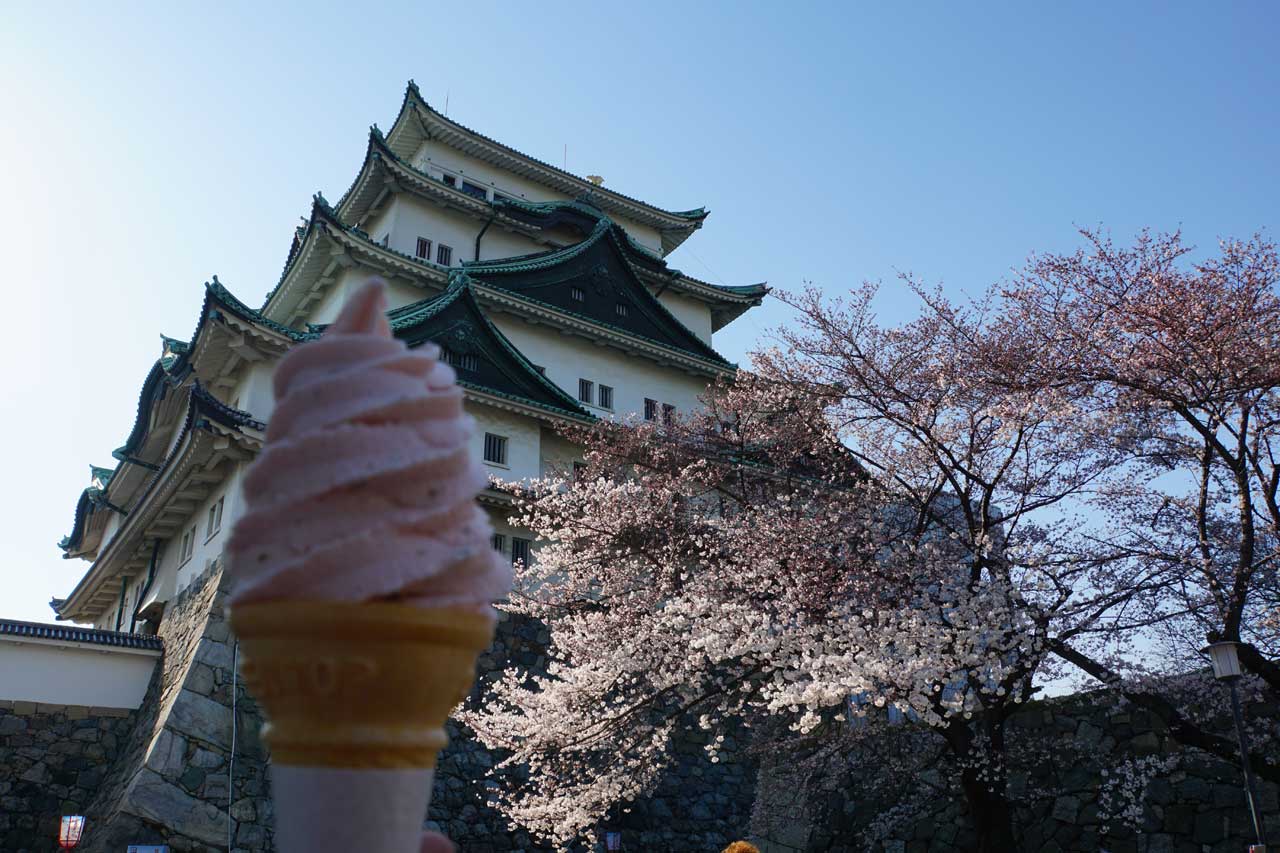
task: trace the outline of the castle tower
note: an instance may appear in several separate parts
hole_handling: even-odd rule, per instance
[[[430,107],[411,81],[389,133],[371,128],[364,161],[348,191],[333,205],[317,193],[305,224],[296,229],[281,276],[260,308],[250,308],[215,278],[208,284],[191,339],[163,338],[160,356],[142,384],[135,423],[110,468],[93,468],[93,481],[79,497],[70,534],[60,543],[66,557],[86,559],[90,566],[67,597],[52,602],[59,619],[161,636],[166,650],[132,740],[96,804],[102,819],[138,843],[166,841],[188,849],[265,847],[270,816],[260,806],[266,787],[252,704],[234,684],[235,647],[222,621],[221,552],[231,525],[241,512],[240,479],[260,448],[272,406],[273,367],[288,348],[317,336],[355,287],[374,274],[388,281],[393,332],[412,346],[432,340],[456,370],[477,429],[474,446],[496,483],[479,498],[495,524],[494,546],[515,561],[530,557],[531,537],[508,523],[510,500],[498,483],[571,471],[578,450],[557,434],[557,426],[630,416],[654,420],[694,407],[707,384],[735,368],[713,349],[712,334],[761,301],[766,286],[722,287],[694,279],[669,266],[664,258],[703,225],[707,210],[667,211],[551,166],[460,125]]]

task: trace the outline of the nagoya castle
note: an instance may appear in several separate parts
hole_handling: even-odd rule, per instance
[[[112,637],[143,634],[155,649],[135,707],[115,708],[112,742],[101,749],[99,784],[82,788],[87,826],[81,849],[124,850],[126,844],[168,844],[172,850],[270,849],[271,809],[256,707],[234,678],[237,649],[223,619],[222,551],[232,524],[244,509],[239,484],[261,446],[272,407],[273,366],[289,348],[316,337],[358,285],[375,275],[387,281],[393,333],[411,347],[434,341],[455,370],[477,428],[472,441],[496,482],[570,473],[579,450],[557,434],[562,425],[631,416],[657,421],[693,407],[709,382],[735,369],[713,346],[713,334],[762,300],[765,285],[718,286],[670,267],[664,258],[704,225],[706,209],[670,211],[542,162],[459,124],[431,107],[411,81],[390,131],[371,128],[364,160],[349,188],[334,202],[314,195],[308,217],[293,235],[281,275],[259,308],[235,295],[242,283],[208,281],[190,339],[162,337],[159,357],[141,384],[136,419],[109,467],[93,467],[61,545],[66,557],[86,560],[84,577],[52,605],[59,620],[93,625],[77,642],[113,649]],[[620,819],[625,840],[638,820],[665,825],[671,849],[700,849],[743,832],[753,779],[746,769],[706,764],[662,785],[650,807]],[[441,763],[430,818],[465,850],[539,849],[485,806],[483,773],[493,761],[462,731],[454,730],[451,750]],[[544,664],[545,630],[506,620],[494,648],[481,659],[482,674],[513,660],[525,666]],[[528,558],[537,543],[509,523],[510,498],[497,486],[479,496],[496,529],[493,545],[514,561]],[[49,714],[80,706],[65,701]]]

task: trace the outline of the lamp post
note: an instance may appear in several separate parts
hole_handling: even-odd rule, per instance
[[[85,817],[78,816],[62,816],[59,833],[59,844],[62,849],[70,849],[76,847],[81,839],[85,824]]]
[[[1249,750],[1237,687],[1237,683],[1241,675],[1238,653],[1238,643],[1234,641],[1216,641],[1202,650],[1210,659],[1215,678],[1226,683],[1229,689],[1230,700],[1234,723],[1238,738],[1241,756],[1241,764],[1245,782],[1245,791],[1258,844],[1250,847],[1250,853],[1266,853],[1266,841],[1263,823],[1258,811],[1254,779],[1249,763]]]

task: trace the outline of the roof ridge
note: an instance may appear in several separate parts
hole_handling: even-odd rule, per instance
[[[163,642],[159,636],[109,630],[105,629],[42,623],[0,618],[0,634],[38,639],[58,640],[134,648],[162,650]]]
[[[414,81],[410,78],[402,103],[401,114],[414,97],[426,110],[448,125],[487,142],[508,153],[531,162],[580,184],[585,191],[607,193],[632,204],[649,209],[673,218],[682,219],[691,223],[693,228],[697,228],[710,212],[705,206],[683,211],[676,211],[663,208],[618,191],[593,184],[585,178],[520,151],[454,120],[434,109],[424,97]]]

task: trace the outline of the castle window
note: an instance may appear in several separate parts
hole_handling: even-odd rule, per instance
[[[504,436],[489,433],[485,433],[484,442],[484,461],[502,466],[507,464],[507,449],[508,439]]]
[[[194,549],[194,545],[196,534],[196,528],[193,526],[184,533],[180,544],[179,561],[180,565],[184,564],[191,559]]]
[[[591,380],[579,379],[578,397],[580,401],[590,404],[594,402],[594,384]]]
[[[513,566],[517,563],[527,564],[529,560],[531,540],[513,536],[511,556]]]
[[[220,531],[224,505],[225,496],[218,498],[218,501],[209,508],[207,523],[206,541],[211,538]]]
[[[506,536],[503,534],[496,533],[492,535],[491,542],[493,549],[500,553],[504,553],[506,549]]]
[[[644,419],[647,421],[653,421],[657,418],[658,405],[658,401],[647,398],[644,401]]]
[[[613,387],[601,384],[598,389],[598,404],[601,408],[613,410]]]
[[[448,186],[452,187],[456,187],[456,178],[452,175],[446,174],[442,174],[442,181]]]
[[[452,248],[443,244],[437,244],[436,262],[441,265],[447,266],[451,265],[452,257]]]
[[[663,404],[662,408],[663,422],[665,426],[671,426],[673,421],[676,410],[675,406],[671,404]]]
[[[473,372],[478,369],[478,356],[473,353],[461,354],[446,348],[441,347],[441,352],[440,359],[454,368],[459,371]]]
[[[421,259],[430,260],[432,247],[432,241],[424,237],[417,237],[416,256]]]
[[[487,190],[483,187],[464,180],[461,185],[462,192],[479,199],[483,200],[487,200]]]
[[[510,201],[514,200],[510,197],[501,193],[494,191],[493,196],[493,200],[495,203],[499,201]]]
[[[579,302],[585,302],[585,293],[583,289],[575,286],[571,288],[570,292],[571,300]]]
[[[623,303],[617,303],[615,306],[615,312],[618,317],[627,317],[629,313],[629,307]]]

